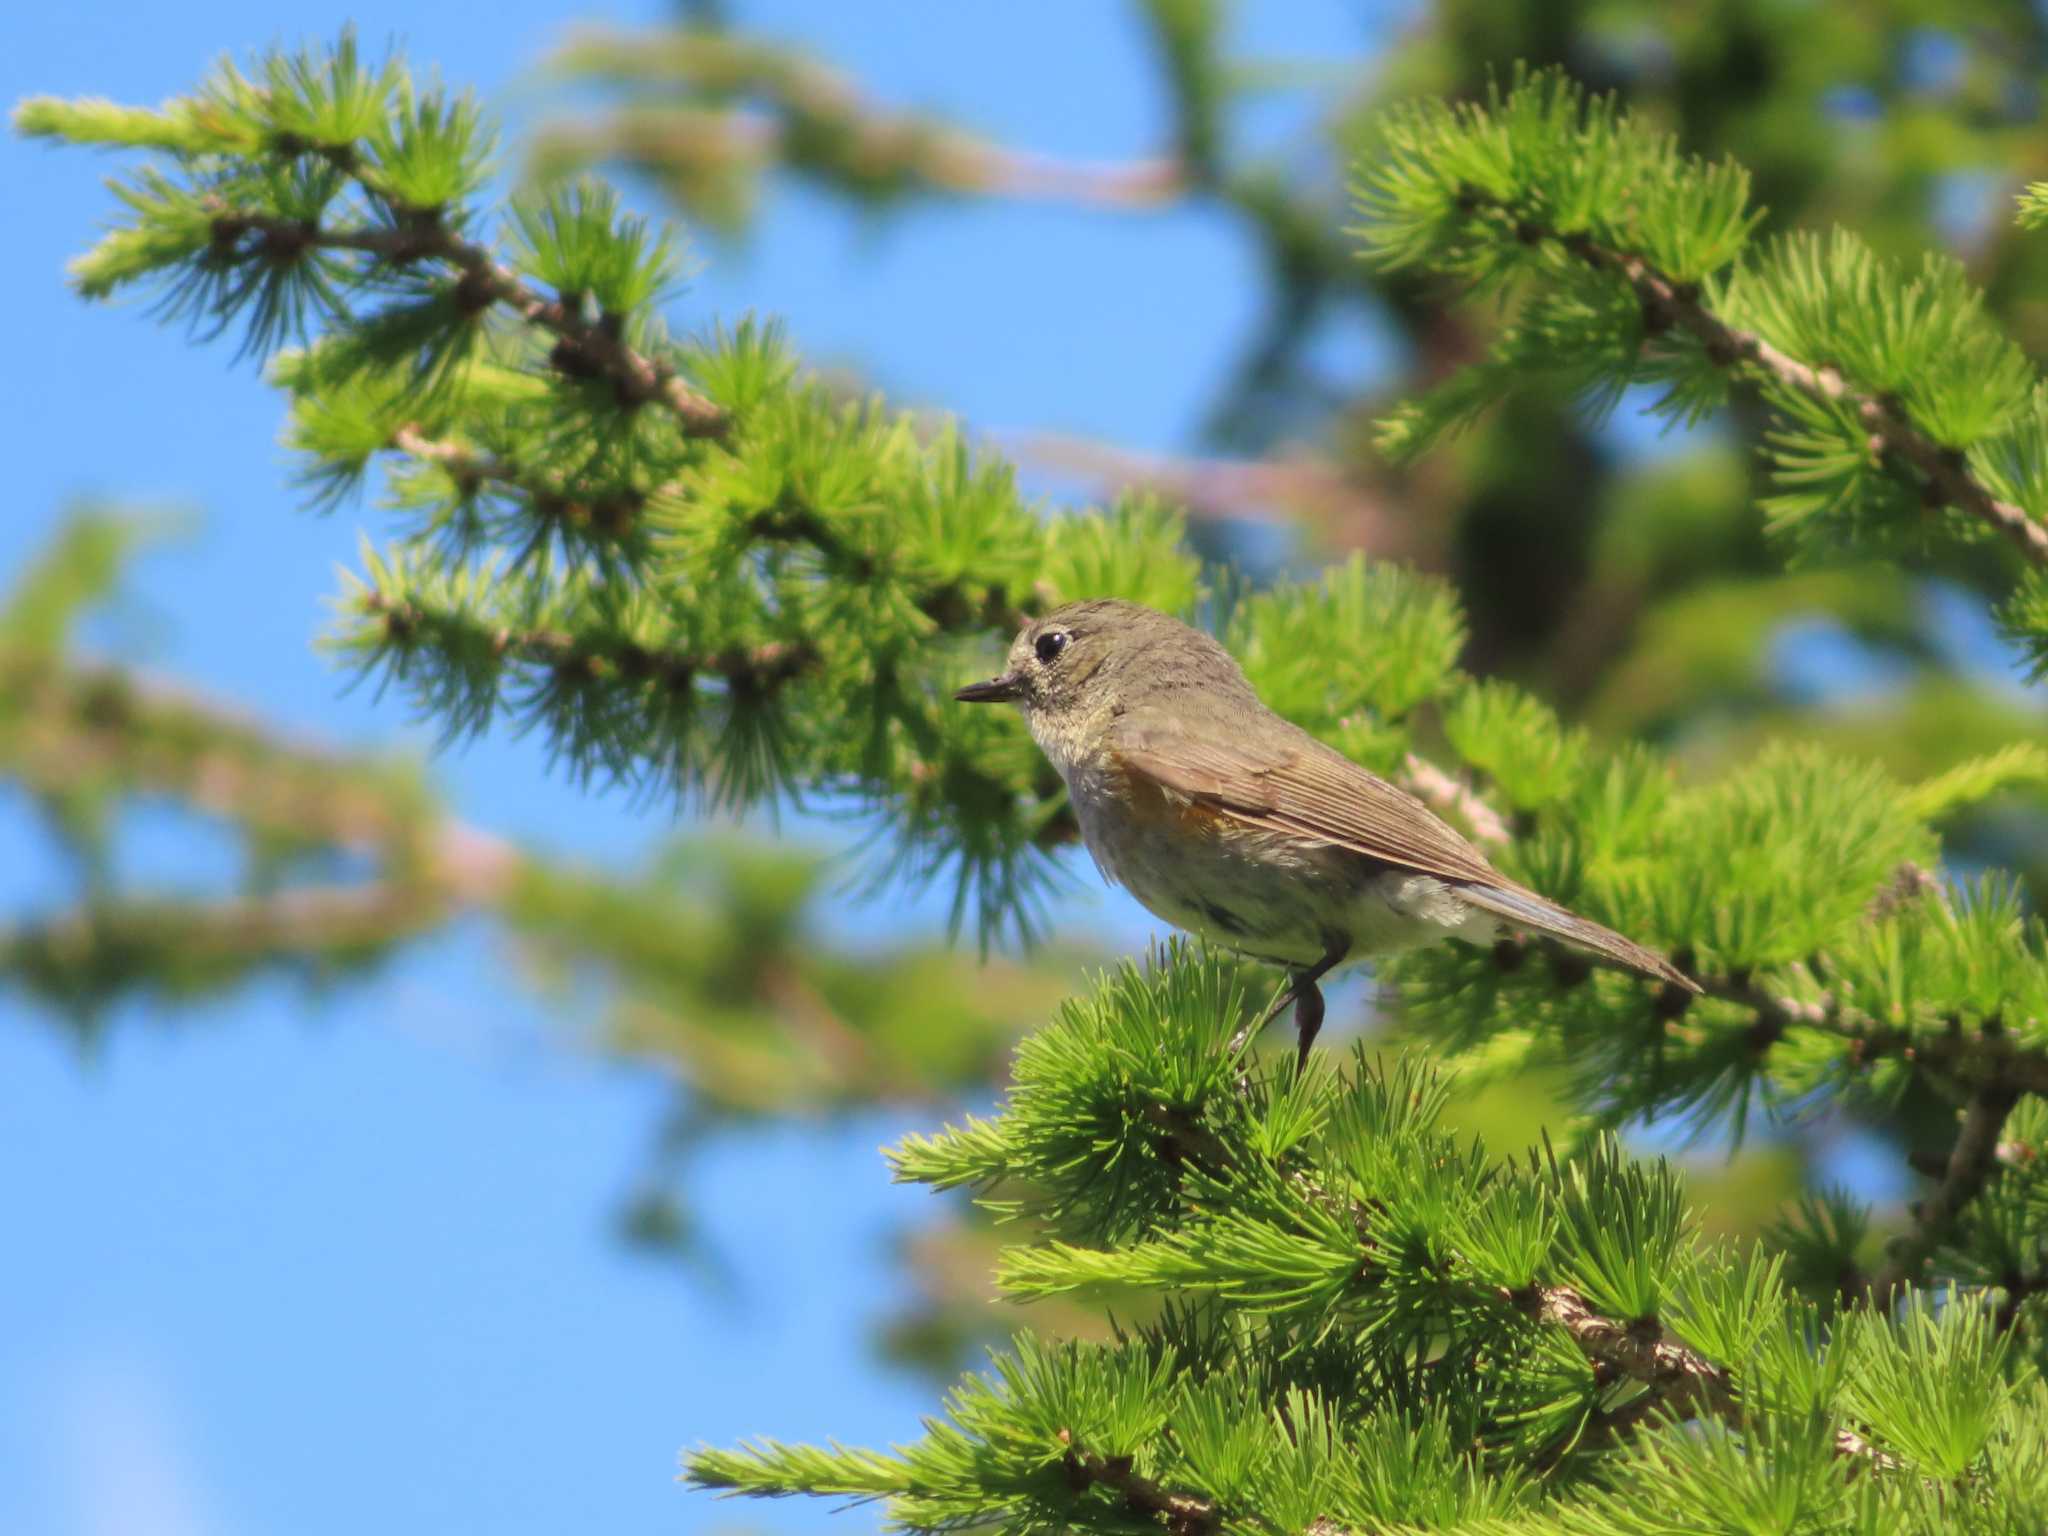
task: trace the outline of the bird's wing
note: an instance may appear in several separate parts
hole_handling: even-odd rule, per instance
[[[1287,833],[1356,852],[1388,864],[1447,879],[1510,886],[1465,839],[1412,796],[1283,721],[1270,720],[1264,733],[1271,744],[1234,739],[1206,721],[1181,719],[1156,709],[1139,709],[1119,717],[1110,728],[1110,749],[1126,772],[1142,776],[1166,791],[1255,827]]]

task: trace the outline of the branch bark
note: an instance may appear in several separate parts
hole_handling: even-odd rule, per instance
[[[480,310],[497,303],[510,309],[530,326],[557,338],[550,361],[563,373],[608,378],[625,404],[656,403],[671,413],[686,436],[715,437],[725,434],[731,422],[723,408],[691,389],[667,361],[641,353],[624,341],[608,317],[592,318],[558,298],[548,298],[494,258],[486,248],[461,238],[436,219],[390,226],[328,227],[313,221],[233,212],[223,207],[213,226],[215,242],[228,251],[250,233],[271,250],[287,253],[318,249],[366,254],[396,268],[431,259],[459,271],[458,301]]]
[[[1446,813],[1463,822],[1474,841],[1486,847],[1497,848],[1505,845],[1512,839],[1507,823],[1476,790],[1454,778],[1436,765],[1411,752],[1405,757],[1400,784],[1433,810]]]
[[[491,482],[507,484],[530,491],[534,489],[512,464],[459,443],[430,438],[413,423],[402,424],[392,435],[390,446],[411,458],[438,466],[459,482]]]
[[[1502,1298],[1530,1319],[1565,1330],[1592,1364],[1615,1377],[1642,1383],[1647,1393],[1606,1421],[1611,1433],[1627,1434],[1660,1407],[1680,1418],[1710,1418],[1740,1428],[1744,1418],[1736,1383],[1727,1370],[1663,1334],[1661,1328],[1622,1323],[1597,1312],[1568,1287],[1533,1287],[1521,1292],[1500,1292]],[[1835,1431],[1835,1453],[1887,1471],[1898,1463],[1850,1429]]]
[[[1889,1307],[1897,1293],[1919,1280],[1921,1273],[1938,1246],[1952,1234],[1965,1208],[1981,1193],[1997,1165],[2000,1136],[2020,1094],[2010,1082],[1997,1081],[1981,1084],[1965,1109],[1962,1125],[1939,1184],[1929,1197],[1915,1205],[1913,1227],[1893,1242],[1885,1262],[1870,1285],[1869,1297],[1876,1306]]]
[[[1826,1030],[1850,1042],[1862,1060],[1891,1056],[1920,1065],[1976,1091],[2001,1089],[2048,1095],[2048,1053],[2016,1044],[2008,1034],[1989,1032],[1925,1035],[1883,1024],[1832,999],[1811,1001],[1773,993],[1751,977],[1693,973],[1707,997],[1740,1004],[1755,1013],[1760,1045],[1773,1044],[1789,1027],[1800,1026]]]
[[[850,129],[839,151],[872,178],[892,173],[943,193],[1058,204],[1111,212],[1145,213],[1169,206],[1189,191],[1184,165],[1170,155],[1091,163],[1019,150],[956,130],[901,116],[872,115],[846,121]],[[592,124],[554,124],[541,131],[537,152],[552,162],[621,161],[658,176],[683,172],[682,180],[709,170],[754,172],[785,161],[791,135],[782,121],[766,112],[680,105],[653,110],[633,108]]]
[[[1423,554],[1428,540],[1418,538],[1414,519],[1331,459],[1300,450],[1257,461],[1144,454],[1098,442],[1049,434],[998,434],[1020,459],[1107,490],[1154,490],[1181,505],[1192,518],[1206,521],[1231,520],[1305,527],[1332,546],[1365,548],[1384,558]]]
[[[1059,1437],[1070,1445],[1066,1458],[1069,1479],[1078,1492],[1091,1485],[1101,1485],[1120,1493],[1131,1510],[1159,1518],[1174,1536],[1204,1536],[1220,1527],[1224,1514],[1213,1501],[1194,1495],[1176,1492],[1134,1472],[1129,1456],[1105,1457],[1072,1443],[1071,1432],[1062,1428]]]

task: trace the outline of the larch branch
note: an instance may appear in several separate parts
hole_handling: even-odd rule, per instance
[[[1619,275],[1633,290],[1653,328],[1678,326],[1701,342],[1710,361],[1732,373],[1746,370],[1772,379],[1786,389],[1824,403],[1848,405],[1884,450],[1895,452],[1918,472],[1930,497],[1959,508],[2005,537],[2034,565],[2048,567],[2048,528],[2015,504],[1999,498],[1971,472],[1962,455],[1939,444],[1918,427],[1896,403],[1858,389],[1837,370],[1795,359],[1754,332],[1732,324],[1707,306],[1698,285],[1673,279],[1638,253],[1610,248],[1579,234],[1568,234],[1517,218],[1517,238],[1554,241],[1590,267]],[[1485,205],[1514,218],[1514,211],[1498,201]]]
[[[1570,1287],[1533,1285],[1516,1290],[1480,1285],[1466,1275],[1460,1279],[1475,1294],[1509,1306],[1532,1322],[1563,1329],[1589,1362],[1612,1378],[1639,1382],[1656,1401],[1610,1417],[1605,1428],[1617,1435],[1630,1432],[1660,1406],[1679,1418],[1712,1418],[1739,1428],[1744,1418],[1737,1382],[1727,1369],[1668,1336],[1656,1319],[1621,1321],[1597,1311]],[[1190,1135],[1186,1111],[1156,1104],[1148,1118],[1164,1132],[1164,1144],[1174,1157],[1203,1164],[1211,1176],[1225,1177],[1235,1165],[1226,1151],[1219,1157],[1213,1137]],[[1835,1452],[1882,1470],[1896,1466],[1895,1460],[1849,1429],[1835,1432]],[[1309,1176],[1294,1170],[1285,1181],[1305,1199],[1318,1204],[1336,1203],[1336,1197]],[[1352,1218],[1361,1234],[1371,1230],[1375,1215],[1368,1209],[1356,1208]]]
[[[723,408],[691,389],[668,361],[644,354],[625,343],[612,316],[591,317],[559,298],[548,298],[491,255],[487,248],[458,236],[438,219],[421,219],[389,226],[330,227],[308,220],[235,212],[224,208],[214,222],[215,241],[229,250],[248,233],[286,254],[312,248],[367,254],[398,268],[425,260],[438,261],[461,273],[457,300],[480,310],[496,303],[510,309],[527,325],[557,338],[551,361],[562,373],[608,378],[624,405],[656,403],[672,413],[686,436],[720,437],[731,422]]]

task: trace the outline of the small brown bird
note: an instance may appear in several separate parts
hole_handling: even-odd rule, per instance
[[[1532,930],[1693,993],[1698,985],[1656,953],[1499,875],[1473,846],[1414,797],[1339,754],[1263,705],[1234,659],[1215,640],[1164,614],[1135,603],[1102,598],[1068,605],[1029,625],[1016,637],[1002,676],[958,690],[960,702],[1016,702],[1037,742],[1066,783],[1087,846],[1106,879],[1123,885],[1155,915],[1216,944],[1288,968],[1291,984],[1274,1011],[1294,1002],[1302,1060],[1324,1019],[1320,979],[1340,963],[1455,938],[1488,945],[1512,930]]]

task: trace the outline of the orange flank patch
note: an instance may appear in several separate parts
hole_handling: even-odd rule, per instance
[[[1174,825],[1184,834],[1207,836],[1228,818],[1228,813],[1215,805],[1194,800],[1168,790],[1147,774],[1133,769],[1123,759],[1115,759],[1121,791],[1130,819],[1138,824],[1150,826]]]

